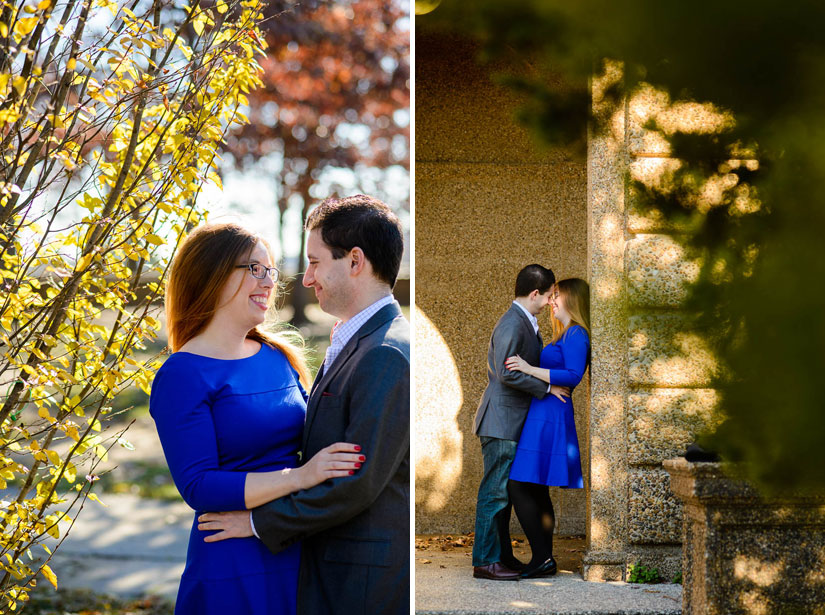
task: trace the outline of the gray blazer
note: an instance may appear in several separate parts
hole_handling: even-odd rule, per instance
[[[298,594],[298,614],[409,614],[410,568],[409,526],[410,494],[410,362],[409,358],[410,328],[396,303],[383,307],[349,340],[329,370],[318,374],[309,398],[303,440],[303,459],[308,459],[323,448],[338,441],[359,444],[367,460],[353,476],[332,479],[256,508],[251,513],[256,531],[269,549],[275,553],[298,541],[302,541]]]
[[[540,335],[536,334],[528,317],[517,305],[513,304],[498,321],[493,331],[488,348],[488,383],[475,415],[473,431],[476,435],[518,441],[532,397],[542,399],[547,393],[548,384],[534,377],[518,371],[509,371],[504,364],[508,357],[518,354],[531,365],[538,365],[543,343]]]

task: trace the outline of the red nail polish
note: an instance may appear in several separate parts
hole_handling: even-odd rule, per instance
[[[361,467],[361,463],[355,463],[355,467],[358,468],[360,468]]]
[[[365,461],[365,456],[361,455],[360,457],[359,455],[359,461]]]
[[[361,449],[362,448],[358,445],[357,445],[354,447],[356,452],[360,451]]]
[[[354,471],[352,470],[350,470],[349,473],[349,475],[354,475]]]

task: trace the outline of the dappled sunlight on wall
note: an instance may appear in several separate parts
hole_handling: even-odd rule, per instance
[[[606,539],[606,529],[601,517],[593,517],[590,519],[589,530],[589,534],[588,539],[592,542],[597,544],[600,543]]]
[[[438,329],[416,305],[415,316],[414,354],[416,358],[415,381],[416,389],[415,453],[416,507],[421,507],[428,512],[440,510],[446,505],[457,484],[462,471],[462,449],[463,437],[459,429],[457,417],[463,401],[460,376],[452,353]]]
[[[681,168],[682,162],[677,159],[662,157],[664,158],[641,158],[632,162],[629,168],[630,172],[630,179],[641,182],[647,186],[663,189],[672,185],[673,179],[675,172]]]
[[[738,580],[747,580],[760,587],[766,587],[774,584],[782,573],[784,565],[780,562],[767,562],[763,560],[745,555],[735,555],[733,562],[734,577]]]
[[[591,435],[591,443],[590,478],[589,482],[591,489],[605,489],[610,487],[614,479],[614,469],[611,460],[602,452],[608,448],[607,443],[602,441],[600,435]],[[607,433],[614,433],[623,428],[624,422],[624,398],[620,395],[604,395],[599,400],[601,412],[600,425]]]
[[[723,111],[711,104],[692,101],[679,101],[673,102],[667,93],[648,84],[642,84],[634,93],[628,104],[629,118],[632,126],[641,127],[653,121],[657,129],[665,136],[670,136],[677,132],[689,134],[700,134],[719,133],[732,127],[734,120],[732,114]],[[670,144],[666,139],[662,140],[657,139],[655,143],[661,143],[665,149],[645,148],[644,153],[649,153],[670,154]]]
[[[632,335],[628,349],[629,365],[629,374],[633,381],[640,384],[670,387],[692,386],[698,381],[705,383],[712,381],[722,373],[707,340],[701,334],[683,330],[684,324],[678,316],[666,315],[661,317],[639,316],[631,317],[630,324]]]
[[[609,255],[615,256],[619,256],[623,253],[625,244],[623,234],[623,220],[617,215],[606,215],[601,221],[598,228],[600,244],[604,252]]]
[[[804,581],[806,585],[818,585],[822,586],[825,585],[825,548],[820,548],[816,557],[815,558],[815,562],[811,569],[806,573]]]
[[[665,194],[680,190],[683,201],[692,205],[698,212],[705,213],[715,207],[728,205],[731,215],[741,215],[758,210],[761,205],[754,190],[746,184],[739,184],[739,177],[731,171],[742,166],[755,171],[759,165],[752,150],[737,143],[727,148],[731,159],[719,165],[719,168],[703,177],[693,174],[684,175],[677,180],[675,175],[683,166],[683,162],[674,157],[670,139],[677,133],[685,135],[713,135],[728,131],[736,124],[733,115],[711,104],[691,101],[671,101],[669,95],[643,83],[628,102],[628,151],[633,157],[629,164],[630,178]],[[636,226],[631,214],[631,231]],[[645,212],[656,217],[656,211]],[[729,199],[732,191],[735,198]],[[624,115],[619,111],[616,115]]]

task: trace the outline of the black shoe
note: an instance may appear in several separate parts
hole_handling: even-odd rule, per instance
[[[513,556],[509,557],[502,557],[500,561],[502,564],[511,570],[519,572],[523,572],[528,566]]]
[[[492,580],[499,580],[518,581],[520,576],[518,572],[511,570],[504,566],[499,562],[483,566],[474,567],[473,577],[478,578]]]
[[[521,578],[531,578],[545,576],[551,576],[557,574],[557,564],[553,557],[551,556],[540,565],[537,567],[531,568],[527,568],[520,574]]]

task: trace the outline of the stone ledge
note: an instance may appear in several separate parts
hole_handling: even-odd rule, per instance
[[[670,459],[662,464],[671,475],[673,491],[684,501],[686,513],[683,529],[684,613],[689,614],[755,612],[822,613],[825,602],[825,575],[822,570],[825,547],[825,495],[798,494],[772,498],[763,496],[745,480],[736,477],[736,465],[716,463],[690,463],[683,459]]]
[[[583,558],[583,576],[584,580],[594,582],[600,582],[623,581],[625,577],[626,559],[624,552],[588,551]]]

